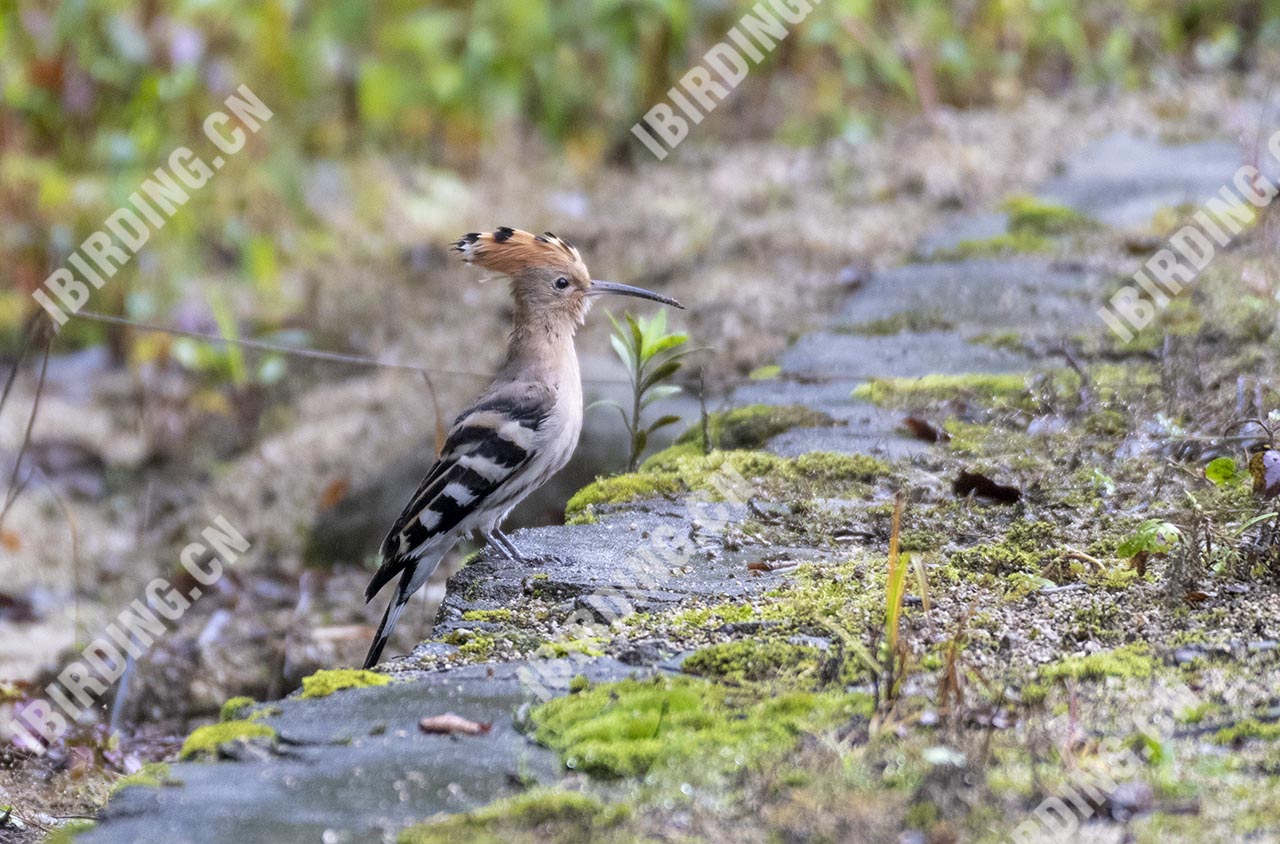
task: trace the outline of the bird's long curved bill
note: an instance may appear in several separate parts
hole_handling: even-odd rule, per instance
[[[587,294],[592,296],[610,294],[630,296],[650,300],[680,309],[684,309],[683,305],[675,299],[661,295],[643,288],[619,283],[593,280]]]

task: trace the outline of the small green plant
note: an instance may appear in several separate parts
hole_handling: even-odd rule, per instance
[[[914,568],[923,606],[930,606],[928,586],[923,566],[913,567],[910,555],[900,551],[903,498],[898,495],[894,506],[888,556],[884,601],[885,612],[882,628],[876,632],[873,647],[869,648],[858,638],[834,626],[828,626],[871,673],[876,709],[875,725],[888,718],[899,698],[903,682],[911,668],[912,656],[910,648],[902,637],[902,620],[908,582],[908,573]],[[953,681],[960,682],[956,664],[953,660],[947,667],[954,672]]]
[[[644,411],[654,403],[678,394],[682,388],[667,382],[682,368],[683,360],[693,350],[679,350],[689,339],[685,333],[668,333],[665,311],[659,311],[653,316],[636,318],[627,313],[623,322],[608,314],[614,330],[611,340],[613,348],[628,370],[632,392],[630,409],[608,400],[595,404],[608,404],[618,409],[629,434],[630,445],[627,472],[635,471],[653,433],[680,421],[680,416],[664,415],[645,426],[642,418]]]
[[[1143,521],[1117,548],[1116,555],[1121,558],[1130,559],[1142,554],[1155,555],[1167,554],[1178,544],[1182,537],[1180,529],[1173,524],[1157,519]]]
[[[1241,470],[1234,459],[1229,457],[1220,457],[1213,460],[1206,466],[1205,473],[1206,478],[1217,486],[1232,486],[1241,483],[1249,477],[1248,472]]]

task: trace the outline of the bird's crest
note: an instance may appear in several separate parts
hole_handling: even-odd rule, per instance
[[[555,268],[572,277],[590,278],[585,265],[577,249],[569,242],[550,232],[539,235],[508,227],[498,227],[492,232],[468,233],[452,244],[452,248],[460,253],[464,262],[504,275],[513,276],[528,268]]]

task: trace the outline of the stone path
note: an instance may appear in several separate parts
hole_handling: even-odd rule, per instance
[[[129,787],[113,798],[95,829],[76,838],[86,844],[221,844],[228,841],[291,844],[367,841],[436,812],[452,812],[481,804],[516,790],[518,781],[552,781],[559,775],[555,757],[519,735],[513,718],[530,690],[519,674],[529,663],[491,663],[435,672],[404,670],[386,687],[347,690],[319,700],[286,699],[264,722],[281,735],[280,755],[214,763],[190,762],[172,765],[167,788]],[[734,393],[729,404],[802,404],[823,411],[841,423],[833,427],[793,429],[774,438],[767,447],[783,457],[824,450],[908,458],[932,448],[901,431],[901,416],[852,397],[853,388],[868,378],[1025,371],[1048,362],[988,341],[993,335],[1016,330],[1022,347],[1049,351],[1066,336],[1096,330],[1094,311],[1117,280],[1086,265],[1034,257],[913,264],[877,273],[820,329],[803,337],[781,357],[779,378],[745,384]],[[745,578],[746,564],[762,551],[723,552],[702,541],[692,523],[698,516],[686,501],[673,500],[656,506],[625,508],[592,525],[522,531],[516,539],[527,552],[545,556],[535,571],[516,571],[489,558],[475,560],[452,579],[436,640],[419,647],[418,659],[454,649],[438,637],[485,624],[460,620],[466,610],[500,609],[535,587],[555,599],[557,611],[593,610],[588,596],[629,576],[628,555],[663,528],[689,538],[690,565],[664,583],[638,592],[641,610],[661,613],[687,596],[738,596],[770,588],[782,575]],[[1204,199],[1229,181],[1241,158],[1234,146],[1216,143],[1174,147],[1117,136],[1083,152],[1040,193],[1112,226],[1145,224],[1159,209]],[[561,694],[576,673],[600,680],[673,667],[672,654],[638,648],[618,659],[576,656],[535,665],[541,688]],[[970,239],[1000,235],[1008,224],[1004,214],[963,218],[921,246],[926,255]],[[421,734],[417,720],[446,711],[495,724],[488,736],[453,738]],[[784,549],[793,560],[813,553],[805,549]]]

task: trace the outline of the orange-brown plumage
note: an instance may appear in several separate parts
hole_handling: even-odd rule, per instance
[[[527,268],[536,267],[562,272],[583,289],[590,285],[590,275],[578,251],[572,244],[550,232],[539,235],[508,227],[499,227],[492,232],[467,234],[454,243],[453,248],[462,254],[464,262],[515,278]]]

